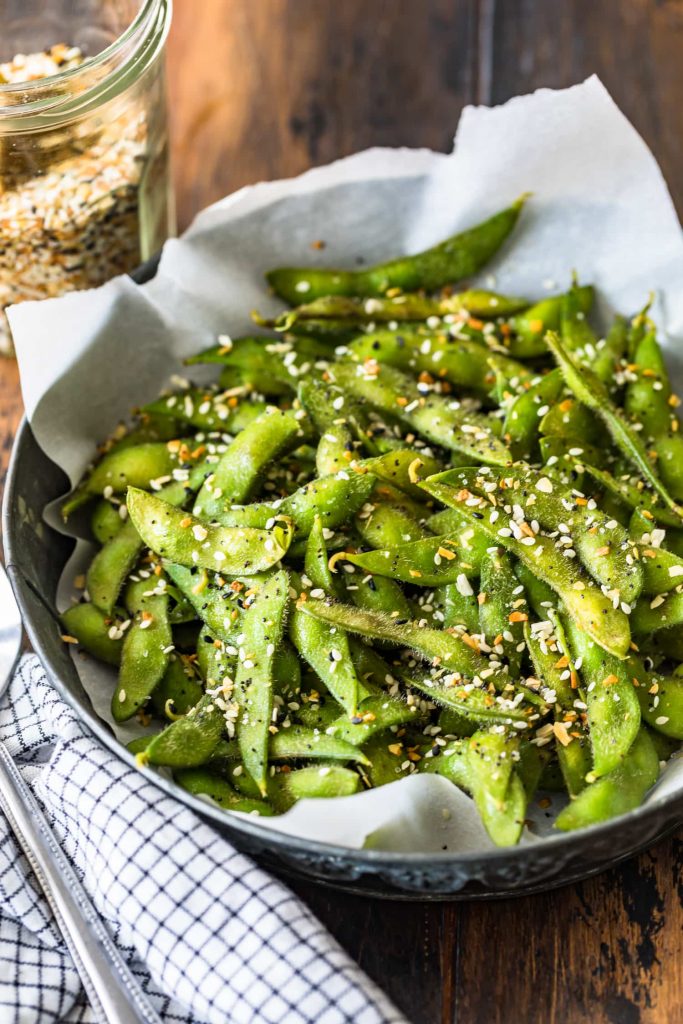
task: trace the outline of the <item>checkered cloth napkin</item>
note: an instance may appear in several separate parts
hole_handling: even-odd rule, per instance
[[[35,656],[24,657],[0,707],[0,735],[46,811],[56,837],[71,860],[118,945],[164,1020],[180,1024],[262,1024],[406,1024],[405,1020],[296,896],[235,849],[198,817],[158,789],[147,774],[132,770],[91,736],[53,688]],[[0,816],[0,1021],[4,1024],[40,1024],[93,1021],[79,978],[46,904],[5,821]]]

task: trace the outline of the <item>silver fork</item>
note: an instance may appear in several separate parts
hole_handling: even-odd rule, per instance
[[[113,942],[106,926],[98,914],[58,844],[31,790],[24,781],[4,744],[0,741],[0,808],[4,813],[50,906],[80,976],[89,1000],[101,1024],[161,1024],[161,1020]],[[22,629],[20,613],[5,571],[0,564],[0,697],[5,693],[21,651]]]

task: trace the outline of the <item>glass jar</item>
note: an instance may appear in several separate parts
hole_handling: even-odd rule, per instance
[[[171,18],[171,0],[49,0],[0,0],[0,339],[0,351],[12,351],[5,309],[10,303],[55,296],[74,289],[97,286],[117,274],[127,272],[152,255],[176,228],[170,183],[165,88],[164,49]]]

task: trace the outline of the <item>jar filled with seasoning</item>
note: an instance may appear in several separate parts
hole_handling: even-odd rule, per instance
[[[4,309],[12,303],[57,296],[67,291],[100,285],[117,274],[128,272],[155,253],[175,228],[169,171],[164,62],[164,48],[171,17],[171,0],[15,0],[0,0],[0,339],[0,351],[11,352],[11,338]]]

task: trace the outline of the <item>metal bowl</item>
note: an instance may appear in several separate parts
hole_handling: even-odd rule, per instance
[[[520,895],[560,886],[600,871],[641,850],[679,826],[683,820],[683,796],[671,795],[605,824],[569,834],[559,834],[533,845],[476,854],[412,854],[350,849],[275,833],[254,819],[230,815],[187,793],[162,776],[157,777],[159,787],[220,829],[233,844],[275,871],[308,877],[338,888],[380,897],[424,900],[489,898]],[[132,766],[133,758],[117,741],[108,726],[97,717],[76,671],[67,647],[62,643],[55,607],[56,586],[75,542],[49,528],[43,520],[43,508],[68,488],[67,478],[39,447],[26,420],[18,431],[8,474],[3,512],[4,549],[7,567],[31,642],[59,692],[96,736]]]

